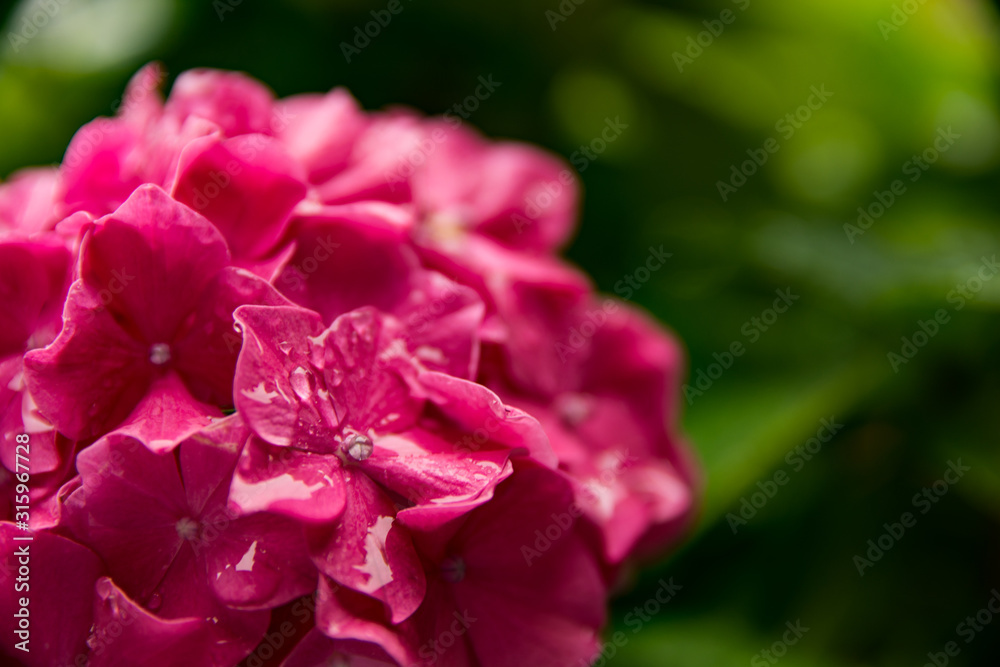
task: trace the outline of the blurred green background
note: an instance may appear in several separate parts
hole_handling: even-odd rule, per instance
[[[110,115],[130,75],[145,61],[162,60],[172,76],[195,65],[245,70],[285,95],[346,85],[367,109],[399,103],[440,114],[473,93],[481,74],[502,84],[469,118],[488,135],[533,141],[585,167],[582,227],[567,253],[607,292],[646,261],[649,246],[662,246],[674,256],[630,297],[677,331],[691,354],[684,425],[707,470],[703,519],[689,543],[668,559],[650,564],[626,584],[614,604],[614,626],[626,640],[605,663],[632,667],[771,664],[808,667],[923,665],[954,640],[960,650],[949,665],[1000,665],[1000,617],[975,632],[959,624],[985,607],[1000,579],[1000,346],[1000,283],[987,262],[1000,248],[1000,117],[998,109],[1000,27],[995,6],[982,0],[694,0],[670,2],[401,0],[404,9],[347,63],[342,47],[387,1],[51,0],[4,5],[0,73],[0,175],[28,165],[57,162],[75,129],[96,115]],[[663,576],[683,586],[674,599],[641,625],[628,613],[651,598]],[[913,499],[959,460],[970,469],[934,503]],[[820,431],[823,418],[844,425],[828,443],[795,453]],[[895,544],[860,574],[857,562],[880,537]],[[907,510],[917,518],[898,541],[883,534]],[[797,620],[809,630],[794,645],[771,648]],[[55,16],[34,35],[23,21],[48,6]],[[779,288],[799,297],[785,313],[769,314]],[[628,126],[598,153],[607,118]],[[741,357],[725,357],[735,341],[744,344]],[[948,321],[927,325],[941,308]],[[873,216],[859,226],[859,206]]]

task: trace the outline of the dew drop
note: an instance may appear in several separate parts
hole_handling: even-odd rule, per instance
[[[291,385],[297,396],[303,401],[308,401],[312,398],[314,378],[306,369],[300,367],[291,372],[290,380]]]
[[[290,353],[292,346],[288,341],[283,341],[278,344],[278,348],[286,355]]]
[[[150,610],[155,611],[159,609],[162,605],[162,596],[157,593],[153,593],[148,602],[147,606]]]
[[[161,366],[167,363],[171,360],[171,350],[169,345],[165,343],[155,343],[150,348],[149,359],[154,365]]]
[[[338,387],[343,381],[344,377],[344,373],[342,369],[336,366],[334,366],[328,370],[326,374],[327,383],[329,387]]]
[[[374,447],[372,440],[368,437],[362,434],[353,434],[344,440],[343,449],[346,453],[348,457],[356,461],[363,461],[370,457],[373,451]]]

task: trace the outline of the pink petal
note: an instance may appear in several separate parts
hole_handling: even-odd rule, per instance
[[[138,188],[118,210],[98,221],[96,229],[83,250],[81,262],[81,278],[96,291],[105,290],[110,298],[108,308],[131,330],[149,344],[170,343],[186,318],[196,305],[196,300],[216,273],[229,262],[229,255],[221,235],[208,221],[190,209],[176,202],[157,186],[148,185]]]
[[[31,234],[51,228],[59,218],[59,204],[57,198],[57,190],[59,175],[58,170],[51,168],[33,168],[17,172],[5,183],[0,186],[0,229],[5,227],[26,234]]]
[[[187,505],[194,514],[202,515],[208,508],[225,512],[229,484],[238,458],[250,434],[237,413],[222,419],[214,420],[212,424],[184,442],[179,451],[179,469],[184,485]]]
[[[417,288],[413,290],[405,304],[397,310],[397,315],[406,326],[405,337],[408,347],[425,367],[465,379],[471,379],[475,377],[479,361],[479,329],[483,320],[485,306],[474,290],[456,283],[436,272],[423,271],[417,279]]]
[[[134,438],[156,453],[172,450],[183,440],[211,423],[211,418],[222,416],[217,408],[197,401],[189,392],[179,377],[174,373],[168,373],[154,380],[142,399],[121,425],[115,429],[115,433]]]
[[[404,303],[416,288],[420,271],[419,262],[412,250],[405,246],[406,233],[397,227],[393,219],[377,220],[384,215],[397,215],[395,210],[386,211],[370,206],[363,209],[356,205],[331,208],[321,214],[298,220],[297,250],[275,284],[292,300],[319,313],[325,322],[330,322],[343,313],[365,306],[371,306],[390,313]]]
[[[233,378],[242,341],[239,335],[234,329],[234,312],[241,304],[287,305],[288,301],[266,282],[244,270],[227,267],[216,274],[198,299],[189,328],[180,332],[172,345],[173,366],[183,378],[192,395],[201,401],[224,407],[233,405]]]
[[[25,373],[29,388],[42,414],[67,436],[79,440],[101,435],[111,430],[129,415],[145,394],[154,377],[154,367],[149,362],[149,349],[136,341],[125,332],[103,304],[99,295],[79,281],[70,289],[64,317],[66,323],[58,338],[47,348],[30,352],[25,356]]]
[[[296,645],[292,651],[281,664],[281,667],[313,667],[326,664],[340,665],[340,667],[395,667],[396,662],[343,653],[337,649],[338,643],[315,628],[309,631]]]
[[[493,501],[472,512],[450,544],[449,551],[464,560],[465,576],[460,582],[452,585],[455,607],[459,612],[468,611],[476,620],[467,635],[483,667],[504,667],[524,664],[575,665],[589,659],[598,649],[598,632],[605,622],[604,600],[606,592],[601,573],[587,535],[586,523],[572,517],[573,497],[568,484],[553,471],[525,464],[506,483],[499,486]],[[538,535],[549,536],[548,548],[541,552]],[[444,615],[450,612],[446,607],[430,612]],[[525,548],[537,550],[528,560]]]
[[[311,182],[322,182],[346,167],[353,145],[368,123],[354,99],[345,89],[338,88],[325,95],[300,95],[278,101],[276,114],[289,120],[277,133],[290,155],[307,168]]]
[[[217,617],[165,619],[148,612],[133,601],[107,577],[97,581],[94,607],[95,629],[89,641],[93,657],[89,664],[95,667],[181,667],[204,664],[215,665],[234,665],[249,654],[266,631],[269,616],[267,612],[226,612]]]
[[[260,134],[240,136],[213,144],[193,155],[189,151],[184,157],[172,193],[177,200],[202,214],[218,228],[226,239],[234,256],[240,258],[262,256],[275,247],[285,231],[291,210],[307,194],[302,169],[285,154],[276,140]]]
[[[419,606],[425,591],[425,582],[423,570],[406,529],[395,521],[396,508],[385,493],[362,473],[345,470],[347,501],[345,511],[336,525],[329,528],[311,528],[308,533],[311,554],[319,570],[342,585],[382,601],[386,606],[393,622],[397,623],[408,617]]]
[[[104,569],[99,558],[87,548],[68,539],[48,532],[35,533],[33,541],[14,540],[30,535],[5,522],[0,525],[0,611],[2,615],[0,645],[4,653],[28,667],[46,667],[75,664],[79,655],[86,655],[86,641],[92,621],[92,602],[94,582],[102,575]],[[27,588],[20,592],[15,589],[19,559],[18,551],[27,549],[30,563]],[[20,600],[23,596],[29,600],[29,634],[25,637],[17,637],[18,621],[14,615],[21,609]],[[14,648],[23,639],[28,639],[26,652]]]
[[[549,253],[565,243],[574,227],[579,194],[576,175],[564,164],[534,147],[510,142],[491,144],[467,128],[448,128],[446,123],[434,122],[430,133],[442,133],[443,137],[427,155],[426,164],[417,169],[412,178],[413,200],[432,220],[436,217],[453,217],[460,228],[475,229],[509,247]]]
[[[206,556],[209,583],[218,599],[227,606],[242,609],[271,609],[311,592],[316,588],[317,570],[309,558],[302,529],[297,523],[275,515],[261,513],[236,519],[221,536],[210,544]]]
[[[311,311],[298,308],[273,308],[244,306],[237,311],[236,319],[243,326],[247,341],[241,353],[234,386],[237,406],[251,428],[264,439],[278,446],[294,445],[300,448],[329,453],[338,445],[333,439],[347,426],[361,435],[371,431],[388,432],[406,428],[413,423],[422,407],[422,401],[412,394],[410,382],[415,367],[398,338],[399,324],[367,307],[341,315],[327,330],[322,330],[318,316]]]
[[[327,180],[317,185],[317,191],[323,203],[338,204],[368,200],[378,200],[398,203],[410,201],[410,190],[406,173],[412,173],[413,163],[426,155],[429,139],[427,129],[423,127],[419,118],[404,112],[396,112],[373,117],[354,144],[347,166]]]
[[[325,329],[318,315],[305,309],[288,306],[277,307],[243,306],[236,311],[235,318],[243,331],[244,343],[238,361],[234,384],[235,403],[240,413],[255,433],[272,444],[284,446],[303,441],[328,451],[329,445],[323,446],[331,427],[337,424],[335,415],[331,425],[320,411],[321,406],[299,397],[294,386],[308,398],[322,385],[312,386],[319,377],[312,366],[310,338],[317,338]]]
[[[122,119],[99,118],[80,128],[70,142],[60,167],[62,197],[69,212],[84,210],[99,216],[114,210],[124,202],[135,189],[148,180],[146,165],[138,158],[141,154],[142,128]]]
[[[5,239],[0,241],[0,357],[23,353],[27,344],[36,347],[49,343],[61,327],[61,313],[71,271],[69,251],[60,243],[49,241],[34,241]]]
[[[526,452],[538,461],[554,468],[557,460],[545,433],[537,421],[525,412],[506,406],[496,394],[484,386],[441,373],[431,371],[420,374],[419,382],[427,390],[430,400],[451,420],[461,429],[473,435],[472,443],[481,447],[487,441]],[[465,449],[473,449],[466,438]]]
[[[166,575],[184,545],[184,539],[177,523],[190,515],[175,456],[154,454],[132,438],[111,436],[83,450],[78,457],[77,464],[82,478],[85,499],[84,508],[88,516],[86,542],[102,556],[111,575],[135,599],[147,601]]]
[[[192,69],[181,74],[175,82],[165,107],[165,112],[170,116],[182,120],[189,116],[203,117],[221,127],[227,137],[258,132],[271,134],[275,124],[272,114],[273,95],[265,86],[244,74],[205,69]]]
[[[343,479],[340,473],[341,461],[335,456],[302,452],[286,447],[276,447],[254,437],[248,443],[242,455],[232,482],[231,501],[243,515],[266,510],[302,521],[321,523],[333,521],[343,513],[346,500]]]
[[[375,667],[385,662],[406,665],[418,665],[416,652],[409,648],[415,638],[408,626],[390,629],[384,626],[388,623],[383,605],[370,597],[341,586],[325,577],[320,577],[317,597],[316,628],[325,635],[336,640],[333,646],[352,655],[369,659],[371,663],[359,662],[359,666],[371,664]]]
[[[434,511],[429,513],[427,518],[442,523],[465,513],[489,500],[496,485],[511,474],[512,469],[508,461],[509,452],[502,450],[484,451],[473,453],[462,450],[451,443],[421,431],[411,431],[399,436],[385,436],[377,439],[371,456],[359,464],[368,477],[417,506],[406,510],[406,524],[428,529],[428,524],[422,521],[419,506],[434,505]]]

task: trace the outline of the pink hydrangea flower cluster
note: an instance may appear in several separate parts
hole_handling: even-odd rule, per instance
[[[115,117],[95,120],[77,132],[60,166],[22,171],[0,187],[0,412],[3,440],[0,474],[0,649],[30,666],[238,665],[573,666],[587,664],[598,649],[609,592],[627,565],[674,542],[691,518],[696,480],[675,423],[681,356],[675,342],[649,318],[624,304],[596,296],[588,279],[556,256],[576,224],[577,181],[560,161],[528,145],[488,142],[456,118],[426,118],[404,109],[365,114],[345,90],[280,99],[244,74],[202,70],[181,74],[166,101],[159,95],[162,71],[154,64],[136,74]]]

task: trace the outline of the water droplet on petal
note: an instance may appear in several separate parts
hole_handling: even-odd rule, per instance
[[[342,369],[336,366],[333,366],[327,370],[326,374],[327,384],[330,387],[338,387],[343,381],[344,377],[344,373]]]
[[[374,447],[372,440],[368,437],[362,434],[352,434],[345,439],[343,443],[343,449],[349,458],[355,461],[363,461],[370,457],[373,451]]]
[[[169,345],[165,343],[156,343],[151,346],[150,349],[149,359],[154,365],[161,366],[167,363],[171,360],[171,350]]]
[[[285,354],[289,354],[292,348],[292,344],[286,341],[282,341],[282,342],[278,344],[278,348]]]
[[[153,593],[148,602],[147,606],[151,611],[155,611],[159,609],[162,605],[162,596],[157,593]]]
[[[312,398],[313,392],[313,385],[315,380],[312,374],[308,372],[305,368],[299,367],[292,371],[290,378],[290,382],[294,391],[299,398],[304,401],[308,401]]]

